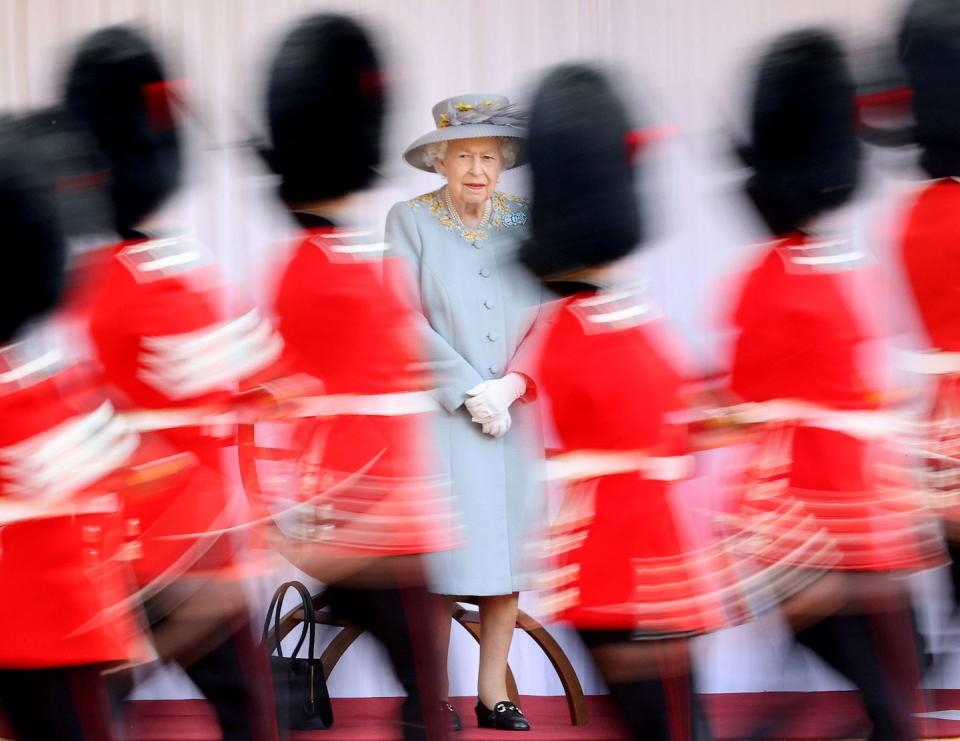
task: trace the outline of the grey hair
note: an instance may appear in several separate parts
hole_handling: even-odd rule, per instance
[[[448,141],[439,141],[425,145],[422,150],[421,159],[425,166],[441,174],[437,163],[446,153],[448,146]],[[498,141],[503,162],[503,170],[509,169],[514,166],[519,155],[520,141],[514,137],[493,137]]]

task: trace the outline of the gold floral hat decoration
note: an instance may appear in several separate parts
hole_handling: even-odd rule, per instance
[[[495,137],[510,137],[521,141],[526,137],[527,116],[525,111],[510,103],[506,96],[489,94],[466,94],[452,97],[441,101],[433,107],[432,112],[436,128],[419,138],[407,148],[403,155],[407,163],[421,170],[432,172],[433,168],[425,162],[423,154],[426,147],[434,143],[461,139]],[[521,145],[516,161],[511,166],[516,167],[525,163],[524,149]]]

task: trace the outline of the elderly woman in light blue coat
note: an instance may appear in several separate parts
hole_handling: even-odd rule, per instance
[[[525,547],[537,526],[541,504],[538,464],[543,454],[535,399],[535,385],[527,364],[531,332],[539,311],[542,290],[513,258],[526,229],[527,201],[496,190],[500,172],[520,164],[523,121],[500,95],[464,95],[440,102],[433,110],[436,129],[410,145],[404,156],[409,165],[439,174],[447,181],[440,189],[394,205],[388,216],[386,230],[391,248],[408,256],[416,272],[421,310],[426,320],[432,359],[437,366],[443,428],[439,438],[464,523],[463,547],[436,556],[432,565],[435,588],[439,594],[478,597],[482,630],[476,714],[480,726],[526,731],[530,726],[520,710],[508,701],[505,683],[507,656],[516,620],[519,591],[531,587],[524,566]],[[448,705],[455,728],[460,722]]]

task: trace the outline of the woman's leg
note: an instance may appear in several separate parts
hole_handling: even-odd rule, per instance
[[[480,632],[480,653],[478,683],[478,697],[485,707],[492,708],[497,703],[508,699],[506,680],[507,662],[518,613],[518,593],[505,595],[487,596],[479,598]]]
[[[438,681],[440,692],[440,701],[446,701],[449,697],[449,680],[448,661],[452,622],[452,617],[454,602],[448,597],[438,595],[437,599],[439,615],[436,624],[436,636],[437,654],[439,665]]]

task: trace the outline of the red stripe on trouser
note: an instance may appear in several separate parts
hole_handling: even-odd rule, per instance
[[[440,712],[441,687],[438,675],[442,666],[436,636],[438,632],[435,622],[441,613],[438,597],[427,592],[425,585],[425,576],[421,574],[419,579],[413,578],[414,583],[404,583],[403,577],[398,578],[397,585],[404,611],[411,644],[426,738],[432,741],[443,741],[449,737],[446,716]]]
[[[280,737],[275,702],[275,696],[269,663],[265,649],[253,636],[249,622],[245,617],[228,617],[227,623],[231,628],[231,633],[238,658],[245,670],[244,689],[247,696],[247,708],[250,728],[256,741],[279,741]]]
[[[906,594],[899,593],[891,595],[872,598],[867,615],[869,627],[882,669],[882,678],[888,698],[904,699],[908,706],[902,709],[901,719],[907,727],[902,729],[903,738],[914,738],[914,721],[912,716],[916,703],[916,693],[920,686],[920,670],[918,665],[913,622],[909,610],[909,598]],[[929,737],[930,733],[923,733],[920,737]]]
[[[685,650],[682,657],[672,657],[669,648],[665,651],[658,646],[657,653],[658,672],[664,691],[669,738],[673,741],[692,741],[692,705],[689,656]]]
[[[108,741],[114,738],[111,713],[105,680],[100,666],[91,666],[73,668],[64,670],[75,710],[85,739],[101,741]]]

